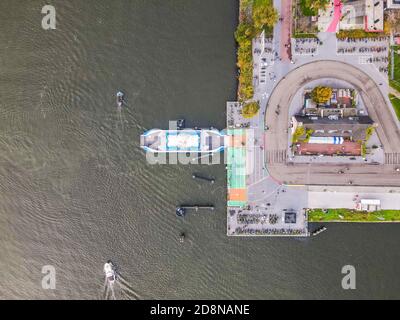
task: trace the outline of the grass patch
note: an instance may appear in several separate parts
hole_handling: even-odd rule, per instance
[[[355,29],[351,30],[341,30],[336,34],[338,39],[353,38],[368,38],[381,37],[386,35],[385,32],[366,32],[365,30],[361,29]]]
[[[400,222],[400,210],[383,210],[375,212],[362,212],[353,210],[345,209],[327,209],[325,213],[322,209],[310,209],[308,212],[308,222],[334,222],[338,221],[351,222]]]
[[[395,46],[391,47],[391,50],[394,50],[394,71],[393,80],[391,80],[391,53],[389,59],[390,59],[389,70],[389,82],[391,86],[395,89],[400,92],[400,54],[398,54],[399,49],[400,51],[400,46]]]
[[[389,98],[391,102],[396,114],[399,121],[400,121],[400,99],[393,95],[394,94],[389,94]]]
[[[312,33],[295,33],[297,34],[293,34],[293,38],[317,38],[317,35]]]

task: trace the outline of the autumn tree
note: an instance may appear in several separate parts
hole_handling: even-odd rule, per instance
[[[278,20],[279,16],[278,11],[272,6],[267,5],[269,6],[257,6],[253,7],[253,23],[256,30],[261,31],[270,28],[272,28]]]
[[[400,10],[388,10],[386,14],[387,19],[386,20],[388,23],[391,30],[395,33],[400,33]]]
[[[325,9],[328,4],[329,4],[330,0],[311,0],[307,1],[309,2],[311,9],[319,11],[317,10],[321,9]]]
[[[318,10],[320,9],[324,10],[328,4],[330,0],[301,0],[300,5],[303,14],[307,16],[311,16],[318,15]]]
[[[332,96],[332,88],[328,87],[320,86],[318,86],[314,88],[311,93],[312,100],[319,104],[323,104],[329,101],[329,100]]]
[[[245,118],[251,118],[255,116],[258,112],[260,108],[259,103],[257,102],[251,102],[244,105],[244,107],[242,109],[242,116]]]

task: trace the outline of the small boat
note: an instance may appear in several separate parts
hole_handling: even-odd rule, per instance
[[[124,103],[124,93],[120,91],[119,92],[118,91],[116,95],[117,99],[117,105],[118,107],[122,107]]]
[[[116,281],[116,277],[115,268],[111,260],[110,260],[105,263],[104,266],[104,271],[107,282],[111,285]]]
[[[176,215],[179,217],[184,217],[186,214],[186,209],[181,207],[177,207],[176,210]]]
[[[211,184],[214,184],[215,183],[215,179],[205,177],[195,174],[193,174],[192,177],[193,179],[197,179],[207,181]]]

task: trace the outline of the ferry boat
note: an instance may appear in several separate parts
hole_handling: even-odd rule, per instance
[[[213,153],[220,152],[224,149],[225,141],[225,135],[221,132],[215,129],[192,129],[170,130],[153,129],[142,134],[140,140],[141,146],[146,152],[159,153],[186,153],[190,152],[203,153]]]
[[[110,261],[108,261],[108,262],[104,264],[104,271],[107,282],[111,285],[116,281],[116,275],[114,266],[112,262]]]

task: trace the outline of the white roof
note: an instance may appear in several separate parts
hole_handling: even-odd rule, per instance
[[[189,148],[198,147],[199,145],[199,141],[200,137],[198,135],[194,134],[193,134],[180,133],[176,135],[168,135],[168,147]]]
[[[361,204],[370,205],[380,205],[381,201],[380,203],[380,200],[372,199],[361,199]]]
[[[384,18],[383,1],[381,0],[366,0],[366,20],[367,18],[366,25],[367,23],[366,28],[370,31],[383,31],[384,25]]]

